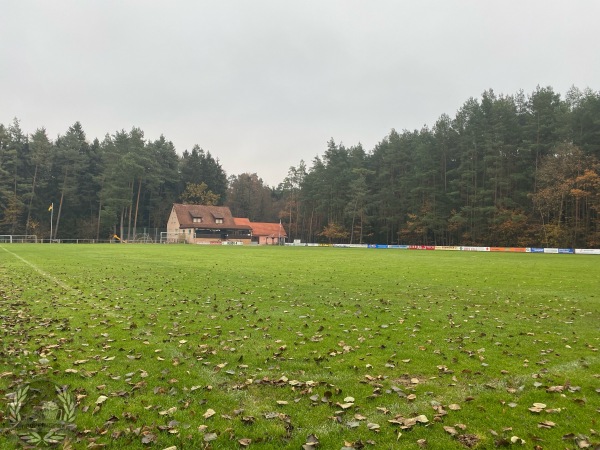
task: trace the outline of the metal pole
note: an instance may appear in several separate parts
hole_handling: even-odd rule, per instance
[[[50,225],[51,225],[50,239],[50,243],[52,243],[53,233],[53,202],[52,202],[50,207],[51,215],[51,221]]]

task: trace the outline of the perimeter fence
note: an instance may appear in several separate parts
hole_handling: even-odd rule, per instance
[[[345,248],[386,249],[411,250],[440,251],[494,252],[517,253],[571,254],[594,255],[600,255],[600,249],[570,248],[526,247],[502,247],[480,246],[443,246],[411,245],[371,244],[340,244],[306,243],[295,241],[284,245],[294,247],[322,247]],[[141,233],[134,236],[129,240],[122,240],[116,234],[110,239],[99,240],[93,239],[41,239],[34,235],[0,235],[0,243],[60,243],[65,244],[69,243],[78,244],[113,243],[182,243],[179,236],[164,232],[157,232],[155,236],[150,233]],[[241,245],[241,242],[227,241],[217,241],[219,245],[230,245],[234,244]],[[251,245],[256,247],[256,242]]]
[[[326,247],[345,248],[393,249],[408,250],[443,251],[459,251],[482,252],[531,253],[562,254],[575,254],[600,255],[600,249],[562,248],[523,247],[494,247],[472,246],[436,246],[414,245],[398,245],[376,244],[329,244],[307,243],[294,242],[292,243],[287,243],[286,246]]]

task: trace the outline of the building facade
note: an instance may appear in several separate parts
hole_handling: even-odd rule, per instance
[[[286,231],[280,223],[250,222],[249,218],[234,218],[235,223],[239,225],[246,225],[251,227],[252,233],[251,241],[256,244],[261,245],[284,245],[286,241],[287,237]]]
[[[252,237],[252,230],[250,226],[236,223],[228,207],[222,206],[215,206],[180,204],[173,204],[172,210],[167,223],[167,242],[180,242],[202,244],[218,244],[229,243],[250,244]]]

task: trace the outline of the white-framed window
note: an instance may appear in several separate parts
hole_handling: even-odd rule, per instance
[[[202,223],[202,218],[200,217],[193,217],[193,223]]]
[[[223,224],[223,219],[221,218],[216,218],[215,221],[216,224]]]

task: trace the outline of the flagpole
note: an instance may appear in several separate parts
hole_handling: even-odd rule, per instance
[[[51,213],[51,220],[50,227],[51,225],[50,238],[50,243],[52,243],[53,233],[53,201],[50,207]]]

